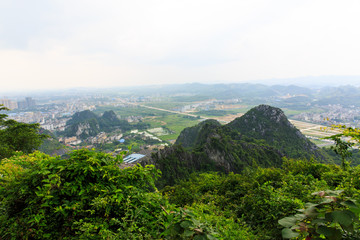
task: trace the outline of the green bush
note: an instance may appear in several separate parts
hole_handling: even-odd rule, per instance
[[[292,216],[283,218],[278,221],[281,226],[285,227],[282,231],[283,238],[288,239],[302,238],[311,239],[328,239],[332,240],[351,239],[360,239],[359,222],[360,207],[359,207],[354,200],[343,195],[343,190],[333,191],[329,190],[312,193],[319,198],[318,199],[317,203],[307,203],[304,209],[297,210],[301,213]]]
[[[12,119],[7,119],[8,115],[0,113],[0,159],[7,158],[14,155],[17,151],[21,151],[25,153],[31,153],[41,145],[44,138],[48,136],[39,133],[40,124],[30,124],[18,122]],[[0,111],[9,110],[1,105],[0,106]]]
[[[277,221],[285,216],[295,212],[295,209],[301,208],[303,206],[303,202],[288,196],[282,192],[277,190],[269,184],[265,184],[252,190],[242,198],[242,203],[237,207],[236,212],[238,217],[243,219],[246,223],[254,229],[257,235],[261,236],[261,239],[280,239],[281,234],[277,224]]]
[[[165,230],[162,206],[168,205],[159,193],[155,192],[154,181],[159,175],[159,171],[152,166],[143,167],[139,165],[134,167],[121,170],[118,166],[121,158],[114,158],[108,154],[84,150],[79,150],[72,153],[69,159],[60,159],[37,152],[26,156],[15,156],[2,162],[0,168],[1,179],[0,184],[0,235],[2,239],[71,239],[75,238],[92,239],[156,239]]]

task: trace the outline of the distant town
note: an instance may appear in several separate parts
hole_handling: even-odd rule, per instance
[[[9,109],[9,118],[26,123],[39,123],[42,129],[51,132],[59,143],[70,148],[102,148],[108,151],[120,151],[125,150],[132,146],[132,151],[138,153],[142,151],[149,155],[149,150],[162,148],[167,145],[173,144],[183,129],[194,125],[205,119],[215,119],[222,123],[227,123],[240,116],[255,105],[263,103],[280,107],[291,120],[293,124],[297,127],[309,138],[320,146],[330,144],[321,138],[328,135],[320,127],[335,124],[342,124],[354,127],[360,127],[360,105],[330,101],[321,101],[309,94],[309,90],[292,87],[275,91],[276,95],[272,93],[267,95],[262,94],[263,89],[257,90],[258,85],[251,88],[254,93],[246,95],[246,91],[238,91],[238,97],[233,91],[233,86],[224,92],[209,94],[213,91],[219,91],[215,87],[205,92],[193,93],[191,88],[176,89],[179,91],[165,89],[142,91],[134,90],[123,93],[113,93],[84,92],[65,95],[60,94],[28,96],[21,97],[1,97],[0,103]],[[87,110],[93,112],[100,116],[106,111],[114,111],[117,118],[130,124],[128,129],[100,130],[93,134],[84,136],[84,130],[90,126],[81,126],[71,133],[68,124],[74,114]]]

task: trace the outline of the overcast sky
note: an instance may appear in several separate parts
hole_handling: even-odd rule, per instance
[[[0,0],[0,90],[59,88],[86,86],[90,87],[197,82],[209,83],[230,82],[248,82],[264,79],[333,75],[360,76],[360,1],[356,0],[298,0],[158,0],[30,0]]]

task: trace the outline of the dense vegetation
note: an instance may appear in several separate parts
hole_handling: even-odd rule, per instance
[[[288,157],[297,158],[307,158],[314,157],[322,161],[325,157],[321,151],[312,143],[296,128],[290,123],[281,109],[272,107],[267,105],[260,105],[251,109],[244,115],[233,121],[227,125],[229,128],[249,137],[265,141],[265,143],[277,149]]]
[[[360,141],[360,130],[338,126],[342,133],[332,137],[337,142],[333,148],[340,156],[340,165],[320,163],[316,159],[316,150],[285,121],[278,109],[265,107],[271,114],[265,117],[255,110],[225,127],[214,121],[205,121],[197,126],[186,129],[179,137],[174,147],[154,155],[155,161],[161,172],[152,165],[121,168],[121,155],[114,157],[109,154],[84,149],[71,152],[67,158],[54,157],[38,152],[27,154],[14,152],[0,162],[0,239],[232,239],[323,239],[359,239],[360,189],[360,166],[354,167],[349,164],[349,148]],[[303,147],[304,154],[300,160],[282,156],[294,153],[297,157]],[[154,185],[162,173],[162,177],[157,183],[162,188],[160,193]],[[249,128],[242,129],[245,119],[249,124]],[[252,138],[246,133],[256,128]],[[344,142],[343,137],[351,138],[354,142]],[[7,115],[1,115],[4,120]],[[296,143],[301,145],[291,147]],[[311,155],[315,158],[305,158]],[[11,129],[6,127],[0,130]]]
[[[47,136],[43,134],[39,134],[39,124],[31,124],[21,123],[11,119],[7,119],[8,116],[6,114],[0,113],[0,159],[12,156],[18,151],[22,151],[24,153],[31,153],[41,145],[43,139],[47,137]],[[0,106],[0,111],[9,110],[1,105]]]
[[[192,213],[177,209],[156,191],[154,180],[159,176],[159,171],[152,166],[143,167],[139,165],[132,168],[120,169],[118,165],[121,161],[120,157],[115,158],[108,154],[85,150],[79,150],[73,152],[68,159],[62,159],[37,152],[29,155],[20,155],[4,160],[0,166],[1,181],[0,186],[0,239],[154,239],[167,238],[174,239],[186,236],[192,239],[212,239],[212,226],[203,223]]]
[[[41,145],[39,146],[38,150],[49,155],[62,155],[66,153],[70,148],[71,147],[66,146],[66,145],[59,142],[58,139],[55,134],[47,130],[41,128],[40,131],[40,133],[47,135],[47,138],[43,139],[43,141]]]
[[[325,152],[318,148],[305,137],[288,120],[282,110],[265,105],[261,105],[250,110],[246,114],[223,126],[215,120],[206,120],[193,127],[186,128],[181,133],[174,146],[160,151],[152,156],[152,163],[163,172],[161,179],[157,182],[159,187],[173,184],[180,179],[187,179],[191,173],[196,172],[217,171],[227,173],[232,172],[239,173],[248,166],[277,167],[281,166],[283,157],[306,159],[314,158],[320,161],[325,161],[332,162],[331,157]]]
[[[72,136],[76,135],[83,139],[91,136],[95,136],[101,132],[110,132],[114,130],[119,129],[124,132],[128,131],[132,129],[146,129],[149,125],[142,123],[132,125],[125,120],[120,120],[112,110],[106,111],[100,116],[96,115],[96,114],[89,110],[84,111],[75,113],[70,120],[67,121],[66,125],[66,129],[64,133],[65,136]]]
[[[286,159],[280,168],[249,168],[241,174],[232,174],[208,173],[194,174],[189,178],[172,187],[166,187],[162,190],[163,194],[167,195],[172,203],[201,212],[205,215],[215,214],[231,220],[248,229],[248,232],[255,235],[254,239],[281,239],[282,226],[277,221],[289,215],[297,213],[296,209],[305,208],[305,203],[315,201],[316,197],[311,193],[323,190],[344,189],[343,195],[360,200],[360,168],[358,167],[345,171],[338,166],[318,163],[314,161]],[[234,236],[224,239],[238,239]]]

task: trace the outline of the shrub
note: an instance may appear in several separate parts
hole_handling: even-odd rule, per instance
[[[139,165],[134,167],[121,170],[118,166],[121,158],[115,158],[108,154],[84,150],[79,150],[72,153],[69,159],[60,159],[37,152],[26,156],[17,156],[4,160],[0,166],[0,236],[4,239],[70,239],[74,238],[99,239],[151,239],[158,238],[161,232],[165,230],[162,205],[167,206],[166,202],[159,193],[155,192],[154,181],[159,175],[159,171],[152,166],[143,167]]]
[[[313,195],[318,196],[318,203],[307,203],[304,209],[297,210],[302,213],[287,217],[279,220],[279,224],[285,227],[282,231],[282,236],[286,239],[302,237],[308,239],[330,239],[334,240],[347,239],[360,239],[359,222],[359,218],[360,208],[354,200],[346,197],[342,194],[343,190],[334,191],[328,190],[313,193]]]

